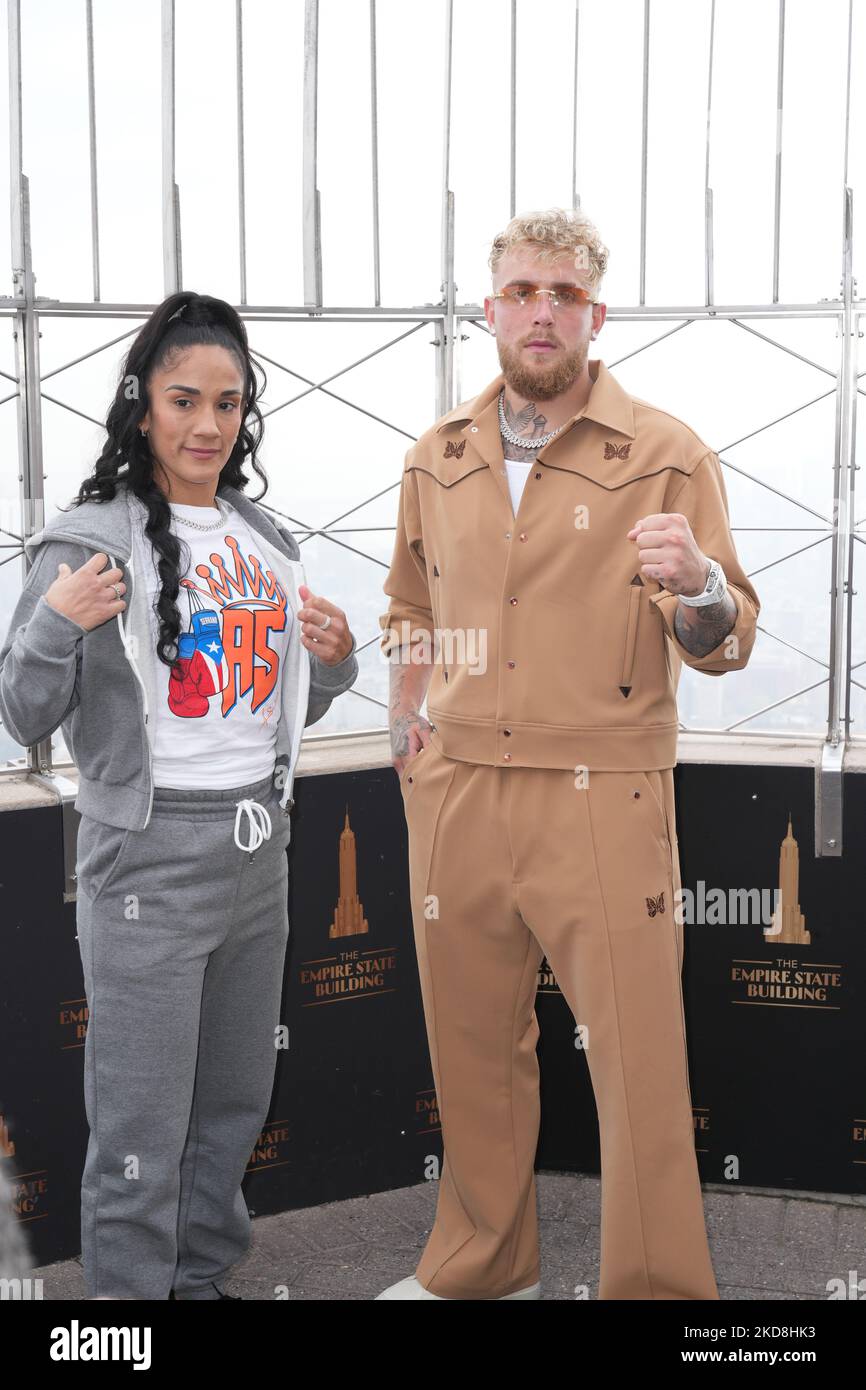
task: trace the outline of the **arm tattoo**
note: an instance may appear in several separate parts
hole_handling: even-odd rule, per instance
[[[689,625],[680,606],[675,610],[674,627],[676,636],[683,646],[693,655],[700,658],[714,650],[735,625],[737,614],[736,604],[730,593],[726,592],[722,600],[693,610],[697,615],[697,621],[694,626]]]
[[[396,758],[409,756],[409,728],[417,723],[418,716],[414,716],[410,713],[404,713],[393,716],[391,724],[391,735],[392,757]]]
[[[393,716],[401,706],[403,693],[403,688],[409,668],[401,663],[394,661],[391,666],[390,681],[390,712]]]
[[[392,666],[390,696],[390,730],[392,758],[407,758],[410,753],[409,733],[412,728],[430,730],[432,725],[416,710],[404,708],[403,687],[408,676],[413,668],[399,664]]]

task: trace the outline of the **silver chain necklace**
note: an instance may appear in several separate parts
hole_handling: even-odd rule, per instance
[[[215,496],[214,502],[220,514],[219,520],[211,523],[201,523],[178,514],[171,509],[172,518],[175,523],[205,532],[209,532],[221,529],[226,524],[227,512],[221,504],[220,499]]]
[[[563,425],[544,435],[529,439],[520,436],[509,426],[505,418],[504,407],[505,388],[503,386],[499,395],[499,415],[500,431],[503,437],[510,443],[520,448],[537,450],[543,447],[561,431]]]

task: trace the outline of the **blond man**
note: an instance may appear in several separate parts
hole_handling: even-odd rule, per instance
[[[515,218],[493,242],[485,316],[498,350],[502,374],[427,430],[406,455],[381,648],[390,658],[392,750],[408,823],[412,911],[426,1024],[443,1134],[444,1158],[435,1223],[415,1272],[378,1296],[387,1299],[529,1299],[541,1296],[534,1165],[539,1127],[536,992],[538,966],[545,955],[570,1008],[586,1055],[598,1111],[601,1152],[601,1299],[716,1299],[695,1151],[681,982],[683,948],[673,774],[677,748],[676,690],[682,662],[713,677],[745,668],[754,642],[760,602],[734,551],[719,457],[684,421],[628,393],[589,348],[606,320],[600,289],[608,254],[594,225],[580,213],[556,209]],[[574,1282],[589,1284],[591,1272],[575,1264]]]

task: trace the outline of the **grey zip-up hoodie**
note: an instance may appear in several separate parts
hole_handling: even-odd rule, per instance
[[[60,727],[79,772],[79,789],[74,806],[82,813],[116,827],[139,830],[149,824],[153,797],[152,761],[156,698],[157,620],[148,600],[145,567],[153,562],[152,546],[143,531],[148,510],[119,477],[115,498],[105,502],[92,500],[52,517],[42,529],[24,542],[32,561],[0,655],[0,717],[12,737],[25,746],[41,741]],[[359,672],[354,638],[352,650],[340,664],[330,667],[297,641],[290,643],[281,678],[281,715],[277,728],[274,782],[285,810],[295,805],[291,794],[303,728],[324,717],[333,699],[353,686]],[[123,568],[125,610],[89,632],[51,606],[43,596],[58,576],[58,565],[64,561],[74,571],[100,550],[108,555],[110,566]],[[294,536],[239,490],[222,484],[217,491],[257,534],[265,563],[287,591],[293,611],[302,606],[297,585],[307,583]]]

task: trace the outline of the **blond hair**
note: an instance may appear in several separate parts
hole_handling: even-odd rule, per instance
[[[538,261],[548,264],[563,254],[574,252],[576,268],[586,271],[590,288],[596,291],[607,268],[609,251],[601,241],[597,228],[587,216],[578,210],[552,209],[527,213],[514,217],[493,241],[489,258],[490,273],[494,274],[503,255],[518,245],[531,244],[538,247]]]

